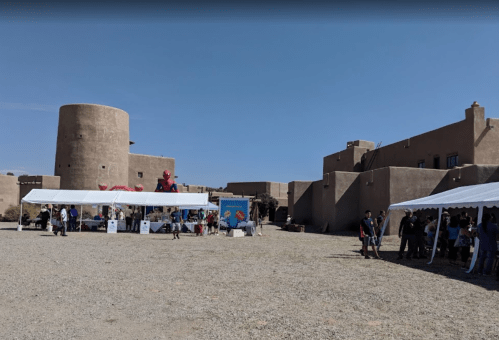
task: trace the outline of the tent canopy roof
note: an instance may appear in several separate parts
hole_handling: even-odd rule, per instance
[[[143,206],[207,206],[208,202],[208,193],[167,193],[145,192],[102,191],[72,190],[34,189],[22,199],[22,203],[49,204],[63,204],[86,205],[106,205],[121,204]]]
[[[465,208],[488,207],[499,206],[499,182],[495,182],[493,183],[481,184],[477,185],[465,186],[457,188],[433,195],[417,199],[390,205],[389,210],[416,209],[414,210],[427,209],[450,208]]]
[[[208,202],[208,206],[180,206],[179,209],[184,210],[198,210],[202,209],[207,210],[218,210],[219,208],[218,206],[210,202]]]

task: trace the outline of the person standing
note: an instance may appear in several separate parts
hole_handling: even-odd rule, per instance
[[[128,208],[124,211],[126,211],[126,215],[125,219],[126,225],[126,230],[127,232],[131,232],[132,231],[133,215],[133,211],[129,208]]]
[[[209,215],[207,217],[207,222],[208,234],[214,234],[214,231],[213,233],[212,229],[214,225],[214,217],[213,213],[209,213]]]
[[[69,212],[70,214],[70,226],[69,230],[72,231],[76,231],[76,221],[78,216],[78,212],[74,205],[71,205],[71,208]]]
[[[452,216],[450,220],[450,224],[447,226],[448,236],[449,259],[449,262],[454,265],[456,264],[458,247],[455,247],[456,240],[458,237],[460,229],[459,221],[460,217],[459,215],[456,216]]]
[[[131,231],[135,232],[140,233],[140,222],[142,219],[142,215],[141,210],[142,209],[138,208],[137,209],[133,216],[134,217],[133,230]]]
[[[42,207],[41,212],[41,228],[42,230],[46,230],[47,229],[47,225],[48,221],[50,218],[50,212],[44,207]]]
[[[450,223],[450,214],[446,211],[442,212],[441,225],[438,237],[440,241],[440,251],[439,256],[444,259],[447,250],[448,240],[448,232],[447,227]]]
[[[67,236],[67,229],[68,219],[67,212],[65,208],[65,205],[62,205],[61,208],[60,214],[60,218],[61,226],[56,229],[57,230],[53,232],[57,237],[58,232],[61,232],[61,236]]]
[[[470,230],[472,226],[472,222],[471,217],[466,216],[460,220],[460,228],[458,238],[457,245],[460,249],[462,265],[462,269],[466,269],[466,265],[468,260],[470,256],[471,236]]]
[[[381,236],[381,230],[383,226],[386,215],[385,211],[383,210],[381,210],[380,213],[376,219],[377,225],[377,232],[376,234],[378,238]]]
[[[427,258],[425,254],[425,245],[424,226],[423,222],[421,219],[421,213],[422,212],[418,211],[416,216],[415,231],[415,243],[416,241],[415,247],[414,258],[421,259]]]
[[[496,238],[498,233],[498,229],[497,225],[492,222],[492,217],[490,213],[485,213],[482,218],[482,223],[478,225],[479,251],[478,269],[477,270],[479,275],[483,275],[487,276],[491,275],[491,273],[495,255],[497,251],[497,243]]]
[[[414,254],[415,250],[415,230],[416,218],[413,214],[412,209],[405,209],[406,216],[402,218],[399,229],[399,238],[401,238],[401,243],[398,255],[398,260],[402,259],[407,244],[408,242],[408,252],[406,256],[407,259],[410,260]]]
[[[180,212],[178,207],[175,207],[175,208],[174,212],[171,213],[172,227],[173,236],[173,240],[175,240],[175,238],[179,239],[179,234],[181,226],[182,219],[182,215]]]
[[[375,237],[374,223],[371,218],[371,211],[366,209],[364,219],[361,220],[361,225],[364,236],[363,241],[363,251],[365,259],[370,259],[368,252],[368,246],[372,244],[372,249],[377,259],[381,259],[377,252],[376,248]]]

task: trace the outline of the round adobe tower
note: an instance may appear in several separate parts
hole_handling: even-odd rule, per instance
[[[128,185],[129,135],[129,116],[125,111],[108,106],[92,104],[71,104],[60,107],[54,176],[61,176],[60,189],[87,190],[99,190],[98,184],[104,182],[110,187],[117,185]]]

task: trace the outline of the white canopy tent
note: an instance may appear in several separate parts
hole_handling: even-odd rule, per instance
[[[47,204],[70,204],[83,206],[84,205],[108,205],[113,207],[117,204],[124,205],[147,206],[172,206],[195,207],[201,206],[204,207],[208,206],[208,193],[168,193],[146,192],[107,191],[69,190],[37,189],[32,189],[21,201],[21,217],[22,215],[22,203]],[[81,222],[81,213],[80,215],[80,224]]]
[[[184,210],[201,210],[199,209],[208,210],[218,210],[219,208],[218,206],[210,202],[209,201],[207,206],[180,206],[179,209]]]
[[[467,186],[460,187],[437,194],[413,200],[390,205],[388,211],[388,215],[384,222],[381,233],[380,240],[380,245],[385,230],[389,220],[391,210],[401,210],[410,209],[414,210],[429,209],[438,209],[438,221],[436,235],[438,235],[441,223],[442,208],[478,208],[478,215],[477,222],[481,223],[484,207],[490,208],[495,207],[499,207],[499,182],[491,183]],[[467,274],[472,271],[478,255],[479,243],[478,238],[475,238],[474,250],[471,264]],[[428,264],[432,263],[436,250],[438,237],[435,237],[431,259]]]

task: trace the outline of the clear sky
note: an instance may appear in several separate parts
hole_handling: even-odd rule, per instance
[[[499,5],[480,3],[472,5],[428,2],[394,6],[403,2],[388,2],[377,6],[362,2],[347,6],[339,2],[306,6],[298,2],[244,3],[236,7],[223,3],[148,4],[116,2],[72,5],[54,2],[0,2],[0,173],[53,175],[59,106],[73,103],[96,103],[124,109],[130,116],[131,152],[176,158],[177,182],[220,187],[229,182],[315,180],[322,179],[322,157],[344,149],[347,141],[362,139],[386,145],[464,119],[464,110],[476,101],[485,108],[487,117],[499,117]]]

